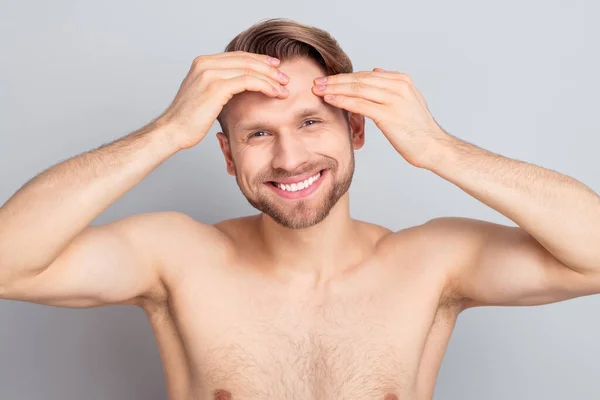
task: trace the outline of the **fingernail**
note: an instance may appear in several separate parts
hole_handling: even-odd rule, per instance
[[[318,85],[317,87],[316,85],[316,90],[319,91],[323,91],[326,87],[326,85]]]
[[[321,84],[325,83],[327,81],[327,77],[320,77],[316,79],[315,78],[315,82]]]
[[[280,71],[279,76],[280,78],[286,81],[290,80],[289,79],[289,78],[285,73],[281,72]]]

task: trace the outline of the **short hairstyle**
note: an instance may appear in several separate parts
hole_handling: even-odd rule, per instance
[[[283,62],[299,57],[303,57],[314,60],[318,65],[322,67],[326,75],[330,75],[353,72],[353,66],[349,57],[342,49],[336,39],[323,29],[307,25],[285,18],[272,18],[259,21],[237,35],[225,48],[225,52],[243,51],[251,53],[262,54],[277,58]],[[227,128],[223,122],[223,112],[222,110],[217,119],[224,133],[228,136]],[[347,122],[349,117],[347,111],[343,110]]]

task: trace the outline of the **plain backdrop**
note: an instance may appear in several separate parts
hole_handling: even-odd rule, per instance
[[[377,67],[409,73],[426,99],[436,120],[451,134],[499,154],[556,170],[580,180],[598,193],[600,189],[600,130],[598,126],[600,49],[599,3],[594,1],[349,1],[267,1],[235,2],[181,1],[3,1],[0,8],[0,205],[37,173],[60,161],[120,137],[146,124],[169,105],[195,56],[220,52],[237,33],[264,18],[285,17],[326,29],[335,36],[354,62],[355,71]],[[0,301],[0,399],[5,400],[44,399],[166,399],[165,380],[153,334],[143,311],[130,305],[87,309],[69,309],[12,301]],[[435,399],[600,399],[600,296],[589,296],[538,307],[486,307],[468,310],[460,315],[438,377]],[[356,171],[351,191],[351,216],[398,230],[441,216],[471,217],[514,226],[513,222],[430,171],[413,168],[393,148],[374,124],[368,119],[366,145],[356,153]],[[229,175],[215,136],[217,123],[197,147],[177,153],[100,215],[93,224],[105,223],[135,213],[168,210],[182,211],[205,223],[255,213]]]

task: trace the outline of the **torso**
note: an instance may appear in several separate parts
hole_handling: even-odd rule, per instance
[[[163,363],[170,400],[249,399],[303,399],[420,400],[431,399],[438,371],[461,306],[448,295],[443,260],[435,255],[434,248],[424,240],[423,225],[395,233],[380,227],[364,223],[364,230],[373,240],[372,252],[337,280],[317,291],[291,291],[287,285],[260,271],[243,256],[243,243],[236,243],[236,235],[244,221],[240,220],[218,224],[218,229],[223,232],[210,254],[195,254],[192,248],[186,256],[191,264],[182,266],[166,282],[168,300],[160,303],[150,302],[144,307],[154,330]],[[201,260],[211,260],[200,267]]]

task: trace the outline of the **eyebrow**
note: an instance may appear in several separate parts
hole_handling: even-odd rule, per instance
[[[233,131],[245,132],[250,131],[257,129],[262,129],[269,126],[272,123],[269,121],[260,120],[247,122],[242,120],[233,127]],[[297,120],[312,116],[318,115],[326,112],[329,110],[323,105],[319,106],[301,109],[297,111],[293,114],[293,118]]]

